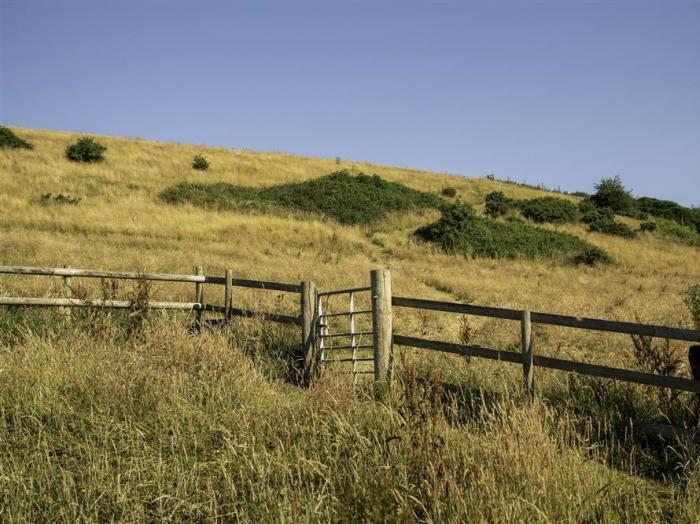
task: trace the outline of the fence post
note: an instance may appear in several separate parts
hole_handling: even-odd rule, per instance
[[[523,360],[523,372],[525,393],[530,399],[534,397],[534,380],[533,357],[533,346],[531,332],[531,320],[530,311],[526,310],[522,312],[521,327],[521,341]]]
[[[379,398],[383,397],[390,387],[391,381],[391,367],[393,340],[392,297],[390,271],[385,269],[371,271],[372,324],[374,351],[374,368],[375,390]]]
[[[225,318],[225,322],[227,323],[231,317],[232,297],[232,289],[233,285],[232,270],[227,268],[225,271],[225,285],[224,296]]]
[[[700,381],[700,345],[694,345],[689,347],[688,354],[689,364],[692,378],[697,381]]]
[[[73,294],[72,291],[71,276],[63,276],[63,292],[64,298],[72,298]],[[68,317],[72,316],[71,307],[67,307],[62,309],[63,314]],[[70,269],[70,265],[64,265],[64,269]]]
[[[316,309],[316,299],[317,293],[315,284],[310,281],[301,282],[302,286],[301,300],[302,338],[303,364],[303,384],[309,386],[317,374],[316,329],[317,314]]]
[[[203,309],[204,301],[204,282],[197,282],[195,285],[195,302],[199,304]],[[203,311],[201,308],[195,311],[195,327],[198,333],[201,329]],[[195,274],[198,276],[203,276],[204,274],[202,266],[196,266],[194,269]]]

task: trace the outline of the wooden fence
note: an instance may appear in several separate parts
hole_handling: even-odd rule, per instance
[[[298,325],[302,325],[302,319],[298,316],[249,310],[233,307],[233,287],[239,287],[302,294],[302,284],[294,284],[233,278],[231,269],[227,269],[223,276],[205,276],[201,266],[194,267],[194,275],[104,271],[67,268],[45,268],[10,266],[0,266],[0,274],[62,277],[64,298],[45,297],[0,297],[0,306],[55,307],[67,308],[74,307],[130,309],[135,305],[131,300],[87,299],[73,297],[72,278],[77,277],[116,280],[137,280],[153,282],[190,283],[195,285],[193,302],[149,301],[145,306],[150,309],[195,311],[196,326],[202,323],[202,312],[212,312],[222,314],[222,320],[228,320],[233,317],[259,317],[276,322]],[[220,286],[224,287],[223,306],[205,303],[204,284]]]
[[[534,371],[538,367],[664,388],[700,393],[700,377],[686,378],[653,374],[539,355],[535,353],[531,323],[564,327],[678,340],[700,343],[700,331],[655,325],[568,316],[520,310],[392,296],[390,270],[373,270],[370,276],[370,286],[320,292],[312,281],[293,284],[233,278],[232,270],[226,270],[223,276],[206,276],[198,266],[191,275],[116,272],[58,268],[0,267],[0,274],[56,276],[64,278],[64,298],[50,298],[0,297],[0,306],[90,307],[132,308],[132,301],[80,299],[71,296],[71,277],[158,281],[191,283],[195,286],[193,302],[149,302],[147,307],[157,309],[191,310],[195,312],[195,325],[202,323],[201,313],[206,311],[221,314],[221,321],[225,323],[233,317],[260,317],[267,320],[301,326],[304,381],[308,384],[321,373],[321,358],[322,340],[330,335],[323,331],[322,317],[332,316],[319,311],[320,296],[369,290],[371,297],[374,379],[380,392],[384,392],[391,382],[392,347],[397,345],[523,365],[524,389],[528,395],[534,395]],[[397,334],[393,327],[393,311],[395,307],[463,314],[518,321],[521,327],[521,353],[472,345],[464,345]],[[235,286],[299,294],[300,316],[233,308],[233,290]],[[205,283],[224,287],[223,306],[206,304],[204,290]],[[692,346],[689,353],[700,356],[700,346]],[[359,313],[351,310],[331,315],[353,315]],[[695,362],[691,362],[691,370],[700,368]]]

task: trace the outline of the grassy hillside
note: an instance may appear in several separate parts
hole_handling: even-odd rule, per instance
[[[1,312],[0,324],[0,520],[174,519],[309,520],[432,520],[548,521],[607,520],[689,521],[700,514],[694,495],[700,486],[697,450],[692,446],[663,447],[628,438],[623,423],[632,416],[652,421],[692,421],[690,395],[671,400],[651,389],[569,377],[559,372],[536,372],[541,401],[530,407],[521,400],[519,369],[493,363],[399,350],[399,385],[388,406],[373,404],[363,386],[353,389],[341,378],[330,378],[306,392],[289,383],[284,363],[296,333],[247,321],[237,323],[228,337],[216,333],[193,339],[185,334],[186,320],[151,319],[143,333],[125,337],[114,317],[90,318],[68,325],[54,314]],[[0,264],[185,272],[200,264],[209,275],[231,268],[238,277],[295,282],[312,279],[323,289],[365,284],[370,268],[391,267],[395,294],[689,327],[690,317],[680,295],[689,284],[700,283],[700,250],[654,233],[627,239],[588,232],[584,224],[545,225],[605,249],[618,263],[593,268],[548,261],[474,259],[447,253],[414,237],[415,230],[440,218],[437,210],[398,212],[368,225],[345,225],[320,215],[250,208],[221,210],[165,203],[158,195],[173,185],[221,183],[258,189],[313,180],[338,170],[369,173],[437,196],[446,185],[456,188],[458,198],[480,209],[486,194],[496,190],[519,200],[547,195],[543,191],[480,178],[475,179],[364,163],[106,137],[105,162],[81,165],[64,159],[64,151],[77,134],[14,128],[34,149],[0,150]],[[512,349],[518,348],[518,325],[502,321],[397,310],[397,332]],[[628,337],[536,326],[537,353],[640,369]],[[44,279],[2,277],[0,294],[47,294],[48,290]],[[294,311],[295,301],[237,289],[239,303]],[[192,297],[192,287],[162,285],[153,290],[155,297]],[[212,165],[208,171],[192,170],[192,157],[202,152]],[[41,197],[49,193],[81,199],[74,205]],[[678,342],[670,347],[681,357],[687,346]],[[130,294],[129,286],[113,292]]]

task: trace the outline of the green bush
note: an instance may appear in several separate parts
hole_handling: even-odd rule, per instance
[[[588,198],[583,198],[578,204],[577,208],[581,214],[584,214],[598,209],[596,205]]]
[[[233,209],[248,208],[268,210],[272,206],[326,215],[344,224],[365,224],[382,219],[389,213],[440,207],[444,203],[438,196],[414,190],[400,184],[386,181],[378,176],[362,174],[354,176],[345,171],[340,171],[319,178],[303,182],[285,184],[263,188],[243,187],[225,183],[201,184],[181,183],[166,189],[159,196],[168,203],[186,203],[218,209]]]
[[[635,200],[630,193],[624,186],[619,176],[603,179],[595,186],[597,192],[590,197],[592,202],[599,208],[610,208],[617,214],[628,216],[635,216],[637,210]]]
[[[506,197],[504,193],[499,191],[493,192],[486,195],[485,202],[485,213],[492,217],[498,217],[507,214],[515,205],[515,200]]]
[[[684,294],[683,299],[690,312],[697,329],[700,329],[700,285],[696,284],[687,288]]]
[[[637,206],[641,212],[655,217],[662,218],[673,221],[683,226],[691,227],[700,233],[700,209],[684,207],[672,201],[655,199],[650,197],[641,197],[636,200]]]
[[[192,168],[196,170],[201,170],[205,171],[209,169],[210,165],[208,161],[202,154],[197,154],[193,157]]]
[[[594,208],[581,213],[581,220],[583,223],[590,224],[595,222],[606,221],[614,221],[615,216],[612,210],[608,208]]]
[[[591,266],[596,266],[602,264],[608,264],[612,262],[612,259],[609,254],[602,249],[596,246],[592,246],[585,249],[580,253],[573,257],[572,261],[576,264],[583,264]]]
[[[94,163],[104,161],[104,153],[107,147],[95,141],[94,137],[82,137],[74,144],[68,146],[65,152],[67,159],[76,162]]]
[[[577,237],[531,226],[517,221],[500,222],[478,217],[470,206],[463,204],[454,204],[443,207],[441,219],[420,228],[415,232],[419,238],[436,244],[447,253],[460,253],[474,257],[525,259],[545,258],[575,256],[585,252],[591,246]]]
[[[10,129],[4,126],[0,126],[0,149],[27,149],[31,150],[34,146],[30,143],[20,138]]]
[[[445,186],[441,191],[442,196],[448,197],[451,198],[455,197],[457,194],[457,192],[455,188],[451,186]]]
[[[597,220],[596,220],[589,223],[589,230],[593,232],[597,232],[610,235],[619,236],[627,238],[632,238],[636,236],[636,232],[632,228],[625,224],[608,218],[602,218]]]
[[[577,221],[577,207],[571,202],[561,198],[548,196],[546,197],[536,198],[522,201],[518,204],[524,217],[539,223],[549,222],[552,223],[569,223]]]
[[[640,222],[640,231],[647,232],[651,232],[656,231],[657,227],[657,226],[656,222],[650,221]]]
[[[700,246],[700,235],[691,227],[682,225],[674,221],[661,218],[656,218],[657,230],[663,235],[667,237],[671,237],[684,243],[693,246]]]

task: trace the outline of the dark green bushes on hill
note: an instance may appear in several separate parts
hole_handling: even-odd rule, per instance
[[[556,232],[531,226],[517,221],[499,222],[478,217],[470,206],[462,204],[456,204],[443,207],[441,219],[420,228],[415,232],[418,237],[436,244],[447,253],[460,253],[474,257],[525,259],[565,257],[573,260],[593,247],[575,236]]]
[[[694,208],[688,208],[680,205],[675,202],[666,200],[661,200],[649,197],[639,197],[636,201],[639,210],[644,213],[656,217],[674,221],[681,225],[692,227],[700,234],[700,209]]]
[[[485,202],[485,214],[494,218],[504,216],[518,208],[524,217],[539,223],[561,223],[576,222],[578,214],[576,206],[568,200],[549,196],[531,199],[521,200],[509,198],[499,190],[486,195]]]
[[[656,219],[657,230],[661,235],[672,238],[688,245],[700,247],[700,234],[698,234],[694,228],[682,225],[674,221],[661,218]]]
[[[582,251],[582,252],[573,257],[572,261],[576,264],[583,264],[591,266],[595,266],[603,264],[608,264],[613,261],[609,254],[602,249],[596,246],[590,246]]]
[[[67,147],[65,154],[67,159],[75,162],[92,163],[104,161],[104,153],[107,147],[95,141],[94,137],[82,137],[74,144]]]
[[[636,232],[626,224],[605,217],[594,220],[589,223],[589,230],[595,232],[628,238],[632,238],[636,236]]]
[[[591,204],[589,200],[582,200],[578,207],[581,214],[581,221],[585,224],[589,224],[603,220],[615,220],[615,213],[608,207],[598,208]]]
[[[378,176],[361,174],[354,176],[345,171],[339,171],[326,176],[304,182],[283,184],[266,188],[243,187],[225,183],[200,184],[181,183],[166,189],[160,196],[167,203],[186,203],[218,209],[238,209],[242,207],[263,208],[273,206],[326,215],[344,224],[366,224],[383,218],[389,213],[440,207],[443,201],[438,196],[414,190],[400,184],[386,181]]]
[[[33,149],[34,146],[30,143],[20,138],[10,129],[4,126],[0,126],[0,149]]]
[[[578,215],[576,206],[571,202],[565,199],[549,196],[521,201],[519,205],[521,211],[524,217],[539,223],[571,223],[577,220]]]
[[[499,191],[495,191],[486,195],[485,202],[485,213],[494,218],[506,215],[510,211],[515,207],[516,200],[506,197],[504,193]]]
[[[614,213],[627,216],[636,216],[637,209],[635,200],[632,196],[630,191],[625,188],[619,176],[603,179],[595,186],[596,192],[590,198],[597,208],[608,208],[612,209]]]
[[[209,169],[209,162],[204,156],[200,154],[196,154],[193,158],[192,169],[205,171]]]

